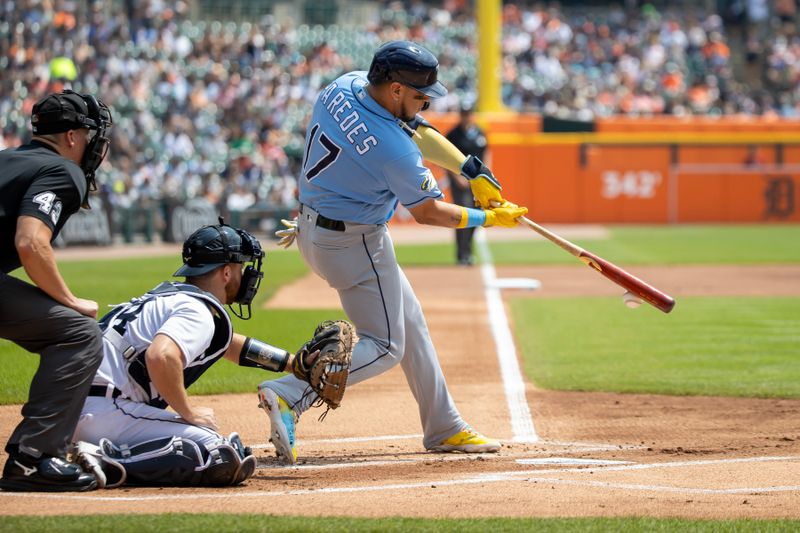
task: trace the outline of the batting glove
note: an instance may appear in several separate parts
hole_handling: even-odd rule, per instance
[[[526,207],[519,207],[509,202],[505,202],[503,205],[485,210],[486,220],[483,226],[488,227],[495,226],[514,227],[518,224],[517,219],[527,214],[528,210]]]
[[[281,219],[281,223],[287,228],[275,232],[275,236],[279,238],[278,245],[288,249],[292,245],[296,238],[297,232],[297,217],[291,220]]]

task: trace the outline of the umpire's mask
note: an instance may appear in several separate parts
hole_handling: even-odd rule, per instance
[[[247,321],[251,316],[251,304],[258,290],[263,275],[262,268],[263,252],[258,240],[246,231],[225,224],[221,216],[218,225],[207,225],[195,231],[184,241],[182,254],[184,265],[175,272],[174,276],[192,277],[204,274],[229,263],[247,264],[244,269],[239,289],[234,301],[239,309],[229,306],[236,316]]]
[[[51,94],[38,101],[33,107],[31,119],[33,135],[43,135],[66,132],[73,129],[86,128],[93,132],[82,157],[81,166],[87,181],[87,192],[82,202],[82,207],[89,209],[88,192],[97,190],[95,172],[107,154],[110,143],[108,131],[113,122],[109,108],[103,102],[88,94],[79,94],[71,90],[64,90],[63,92]]]

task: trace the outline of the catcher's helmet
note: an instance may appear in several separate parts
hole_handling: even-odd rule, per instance
[[[437,80],[439,63],[436,57],[426,48],[410,41],[399,40],[386,43],[379,47],[375,53],[368,74],[368,81],[375,85],[389,81],[395,81],[411,87],[432,98],[442,97],[446,95],[448,91],[442,83]]]
[[[184,265],[175,272],[174,276],[194,277],[204,274],[229,263],[252,263],[245,267],[238,293],[234,301],[239,304],[239,312],[233,311],[240,318],[248,319],[250,315],[250,304],[254,298],[263,277],[262,262],[264,255],[258,240],[246,231],[225,224],[220,217],[219,225],[206,225],[192,233],[184,242],[182,254]],[[248,310],[245,317],[242,311],[242,305]]]

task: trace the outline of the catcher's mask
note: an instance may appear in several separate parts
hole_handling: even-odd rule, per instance
[[[184,265],[175,272],[174,276],[194,277],[204,274],[229,263],[247,264],[244,269],[239,289],[234,301],[238,306],[238,311],[232,304],[228,305],[236,316],[247,321],[251,316],[251,304],[258,290],[263,275],[262,268],[263,251],[258,240],[248,232],[225,224],[221,216],[218,225],[207,225],[195,231],[184,241],[182,254]]]
[[[107,133],[113,122],[109,108],[101,101],[89,94],[79,94],[69,89],[62,92],[48,95],[33,106],[31,121],[34,135],[44,135],[64,132],[74,129],[85,128],[94,131],[84,152],[80,166],[87,180],[87,192],[82,203],[82,207],[89,209],[88,192],[97,190],[95,172],[107,154],[110,143]]]

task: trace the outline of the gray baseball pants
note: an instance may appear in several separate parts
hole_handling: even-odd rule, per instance
[[[7,452],[21,451],[37,458],[41,454],[63,457],[70,442],[95,373],[103,358],[101,331],[96,321],[56,302],[37,287],[0,272],[0,337],[12,341],[29,352],[40,354],[40,362],[30,386],[28,400],[23,406],[21,412],[23,419],[13,432],[6,447]]]
[[[399,363],[417,403],[424,433],[423,446],[430,448],[467,427],[460,415],[448,390],[419,301],[405,275],[397,263],[392,241],[386,225],[346,224],[346,231],[337,231],[317,226],[317,213],[305,205],[298,219],[298,246],[307,264],[333,288],[337,290],[344,310],[358,332],[359,340],[354,348],[348,387],[389,370]],[[304,382],[289,374],[267,385],[299,413],[304,412],[317,397]]]

